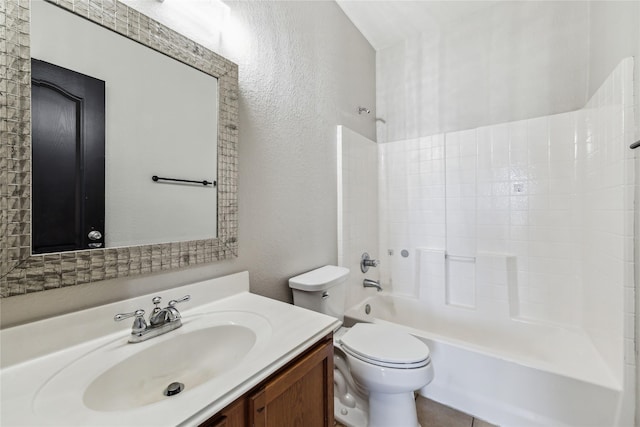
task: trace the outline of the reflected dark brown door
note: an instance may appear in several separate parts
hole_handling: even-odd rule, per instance
[[[46,253],[104,246],[105,128],[105,82],[43,61],[32,59],[32,244],[34,253]],[[99,231],[100,237],[95,232],[89,237],[91,231]]]

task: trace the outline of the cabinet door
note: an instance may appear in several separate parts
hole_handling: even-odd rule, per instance
[[[246,397],[245,395],[225,408],[217,415],[206,421],[198,427],[245,427],[246,415],[245,416],[246,401]]]
[[[329,427],[334,425],[333,408],[333,343],[331,339],[321,343],[284,371],[271,380],[262,388],[249,397],[249,408],[250,426],[259,427]]]

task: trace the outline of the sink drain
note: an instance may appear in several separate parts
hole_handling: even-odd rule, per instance
[[[172,396],[177,394],[184,390],[184,384],[183,384],[179,382],[172,382],[174,383],[169,384],[163,393],[166,396]]]

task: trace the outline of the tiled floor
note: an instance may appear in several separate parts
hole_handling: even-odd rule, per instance
[[[486,422],[479,419],[425,398],[419,396],[416,401],[419,422],[422,427],[497,427],[492,424]],[[341,423],[336,423],[336,427],[343,427]],[[396,427],[403,427],[401,426],[393,426]]]

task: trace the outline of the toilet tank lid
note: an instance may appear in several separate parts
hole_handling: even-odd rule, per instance
[[[329,265],[307,272],[289,279],[289,284],[290,288],[306,291],[319,291],[328,289],[346,280],[350,270],[348,268],[336,266]]]

